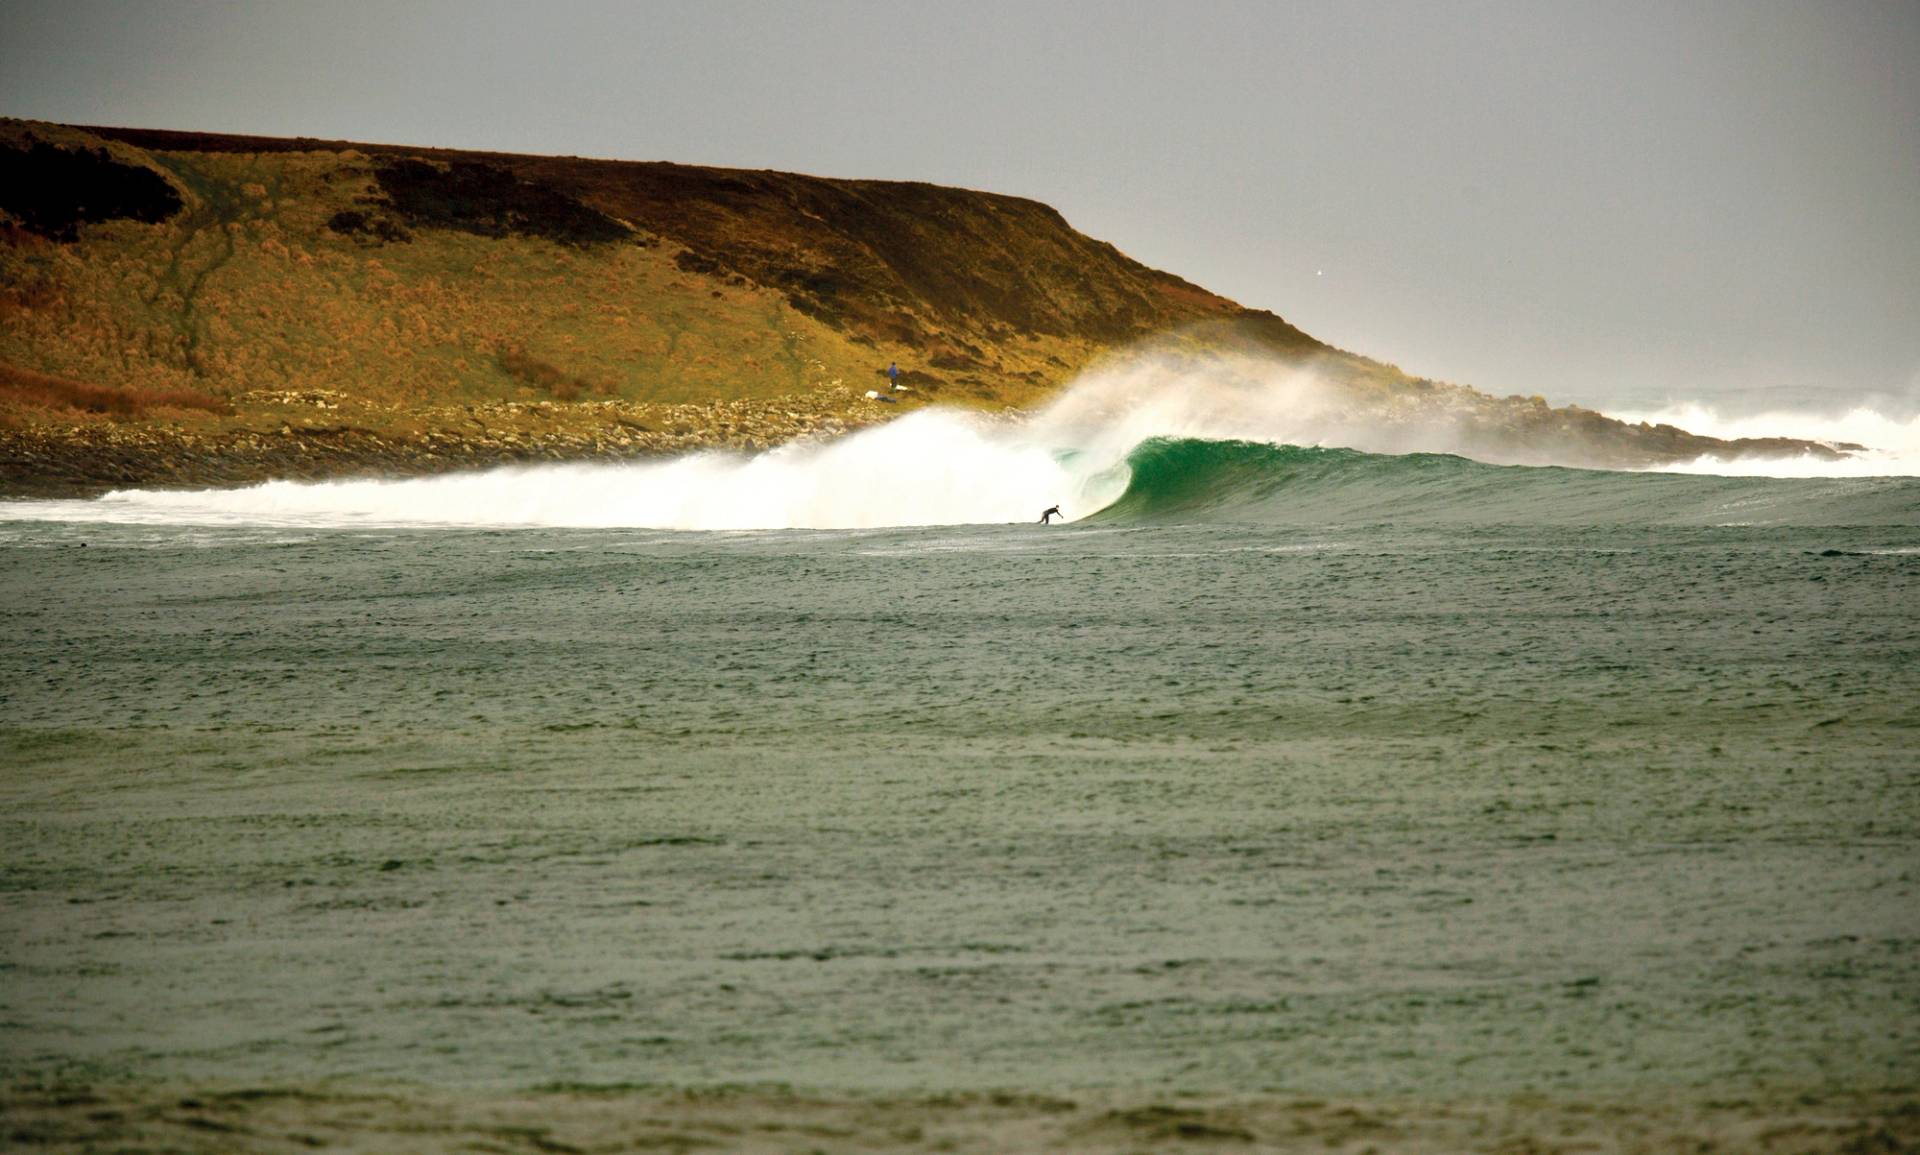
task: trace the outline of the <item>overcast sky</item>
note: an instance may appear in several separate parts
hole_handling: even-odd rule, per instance
[[[1597,405],[1708,397],[1738,408],[1782,400],[1832,404],[1878,394],[1910,407],[1920,402],[1920,0],[1781,3],[1496,0],[1455,3],[724,3],[113,3],[0,0],[0,115],[65,121],[677,161],[955,184],[1033,197],[1057,206],[1077,228],[1248,305],[1272,309],[1318,337],[1431,377]]]

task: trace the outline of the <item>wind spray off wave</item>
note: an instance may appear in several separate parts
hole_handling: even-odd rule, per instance
[[[1617,419],[1629,423],[1667,424],[1721,439],[1792,437],[1861,448],[1836,461],[1810,457],[1734,458],[1709,454],[1692,461],[1659,467],[1664,471],[1732,476],[1814,477],[1920,476],[1920,411],[1901,419],[1864,406],[1836,414],[1769,411],[1746,416],[1726,416],[1711,406],[1683,402],[1655,411],[1611,414]]]
[[[0,518],[167,524],[316,526],[541,526],[714,530],[867,528],[1032,521],[1047,506],[1060,504],[1071,521],[1109,504],[1126,491],[1128,453],[1156,435],[1286,440],[1310,433],[1287,415],[1314,412],[1321,389],[1310,373],[1249,364],[1238,373],[1195,376],[1152,358],[1138,358],[1084,378],[1045,411],[1025,420],[947,409],[929,409],[828,442],[801,442],[754,455],[708,451],[656,462],[530,466],[413,479],[267,483],[234,490],[114,492],[96,500],[0,504]]]
[[[0,519],[20,517],[218,525],[338,526],[631,527],[690,530],[889,527],[1026,520],[1056,500],[1083,511],[1118,494],[1124,478],[1106,492],[1081,468],[1006,423],[958,412],[927,410],[832,442],[793,444],[755,455],[706,452],[655,462],[528,466],[401,480],[357,480],[319,483],[273,482],[240,489],[184,492],[117,491],[95,501],[0,504]]]
[[[1561,411],[1458,403],[1471,390],[1404,392],[1329,382],[1312,371],[1255,357],[1148,354],[1113,362],[1087,374],[1045,410],[1025,419],[932,408],[828,442],[796,443],[755,455],[709,452],[660,461],[519,467],[412,479],[263,484],[241,489],[190,492],[120,491],[94,501],[0,503],[0,518],[200,525],[578,527],[702,530],[841,529],[1028,522],[1056,503],[1075,521],[1113,505],[1109,519],[1274,520],[1623,521],[1663,518],[1683,508],[1693,524],[1853,515],[1866,525],[1920,520],[1910,485],[1793,489],[1758,479],[1728,488],[1709,479],[1684,479],[1695,502],[1663,488],[1657,501],[1635,474],[1537,467],[1597,464]],[[1842,477],[1863,472],[1856,460],[1789,459],[1715,470],[1704,460],[1684,467],[1692,471]],[[1288,446],[1320,453],[1259,453],[1247,448]],[[1914,473],[1886,467],[1884,453],[1866,472]],[[1554,439],[1528,440],[1539,429]]]

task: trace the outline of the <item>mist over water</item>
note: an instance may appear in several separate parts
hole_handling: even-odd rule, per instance
[[[1310,370],[1247,356],[1188,357],[1140,354],[1091,370],[1046,409],[1024,420],[935,407],[829,442],[796,443],[753,455],[711,451],[658,462],[527,466],[415,479],[269,483],[227,491],[117,491],[97,500],[0,503],[0,519],[219,525],[325,526],[632,527],[686,530],[843,529],[1026,522],[1054,503],[1075,521],[1111,506],[1129,493],[1142,452],[1171,441],[1347,449],[1370,455],[1455,454],[1468,445],[1459,422],[1424,411],[1416,418],[1329,384]],[[1776,413],[1734,419],[1696,405],[1654,413],[1617,415],[1724,437],[1789,436],[1868,445],[1869,451],[1845,460],[1704,458],[1660,471],[1760,478],[1910,477],[1920,473],[1920,416],[1903,423],[1864,409],[1840,417]],[[1418,507],[1434,508],[1433,471],[1376,461],[1362,513],[1388,521],[1397,515],[1394,487],[1416,481]],[[1581,483],[1612,496],[1583,499],[1580,515],[1621,522],[1646,495],[1625,473],[1592,474]],[[1479,497],[1461,514],[1527,521],[1554,508],[1535,476],[1522,505]],[[1249,476],[1247,459],[1238,457],[1230,483],[1272,498],[1294,480],[1298,459],[1266,461],[1267,475]],[[1292,514],[1312,518],[1314,505],[1292,493],[1282,497]],[[1757,481],[1763,506],[1792,492]],[[1516,484],[1525,471],[1475,475]],[[1344,499],[1326,515],[1354,516],[1354,502]],[[1184,477],[1183,488],[1206,487],[1209,478]],[[1696,519],[1714,520],[1713,508],[1702,507]],[[1351,484],[1351,469],[1334,482]]]
[[[49,503],[47,514],[79,520],[230,525],[345,526],[419,525],[584,528],[636,527],[714,531],[791,528],[869,528],[1021,520],[1075,489],[1074,473],[1035,441],[1009,435],[967,415],[927,411],[833,442],[788,445],[756,455],[704,452],[659,462],[515,467],[406,480],[363,480],[317,483],[277,482],[234,490],[185,492],[121,491],[92,502]],[[4,517],[29,507],[0,507]]]
[[[1807,412],[1781,409],[1743,415],[1728,415],[1707,404],[1688,402],[1642,412],[1611,412],[1607,414],[1627,423],[1670,424],[1698,434],[1724,439],[1787,437],[1866,447],[1847,459],[1785,458],[1721,459],[1707,455],[1693,462],[1662,467],[1662,471],[1733,476],[1816,477],[1920,476],[1920,412],[1899,418],[1869,407],[1857,407],[1840,414]]]

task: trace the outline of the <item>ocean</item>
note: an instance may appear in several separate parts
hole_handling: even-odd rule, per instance
[[[1920,478],[1771,478],[1604,472],[1174,435],[1137,439],[1117,457],[912,419],[812,455],[532,470],[466,478],[0,504],[0,1078],[472,1088],[789,1085],[825,1094],[1134,1088],[1214,1094],[1709,1096],[1912,1088],[1920,1028]],[[969,487],[923,456],[935,435],[1002,455],[997,474]],[[761,521],[847,524],[645,528],[737,513],[746,492]],[[979,514],[1000,501],[1001,522],[879,526],[862,522]],[[1064,497],[1072,524],[1025,521]]]

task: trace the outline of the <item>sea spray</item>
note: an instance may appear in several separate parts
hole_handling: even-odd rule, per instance
[[[413,525],[629,527],[693,530],[884,527],[1028,520],[1056,501],[1082,513],[1117,496],[1125,477],[1097,478],[1110,464],[1051,449],[1012,425],[957,411],[927,410],[838,440],[794,444],[753,455],[709,451],[653,462],[525,466],[402,480],[358,480],[316,483],[274,482],[229,491],[117,491],[95,501],[0,504],[0,516],[161,523],[384,526]]]
[[[1794,437],[1840,446],[1864,447],[1839,460],[1803,456],[1729,458],[1707,455],[1689,462],[1660,466],[1661,471],[1723,475],[1789,477],[1920,476],[1920,412],[1900,419],[1869,407],[1857,407],[1838,414],[1771,410],[1750,415],[1730,416],[1708,404],[1685,402],[1646,412],[1621,412],[1609,414],[1622,422],[1673,425],[1699,434],[1724,439]]]
[[[1856,502],[1851,524],[1905,524],[1917,519],[1913,485],[1803,486],[1701,479],[1681,489],[1632,480],[1638,475],[1548,468],[1506,469],[1463,459],[1473,414],[1328,382],[1312,370],[1253,356],[1153,352],[1113,361],[1088,372],[1050,406],[1024,421],[936,406],[835,440],[796,443],[754,455],[710,451],[660,461],[515,467],[414,479],[268,483],[230,491],[117,491],[97,500],[0,503],[0,519],[220,525],[638,527],[683,530],[838,529],[1025,522],[1055,503],[1074,521],[1116,504],[1107,520],[1130,516],[1289,522],[1416,519],[1497,523],[1658,521],[1711,524],[1841,516],[1837,508]],[[1802,458],[1685,463],[1669,472],[1817,477],[1908,476],[1920,471],[1920,426],[1859,413],[1827,423],[1775,415],[1759,427],[1718,422],[1709,411],[1691,410],[1675,418],[1737,437],[1759,432],[1862,442],[1874,451],[1835,461]],[[1321,450],[1319,457],[1250,453],[1246,445]]]

